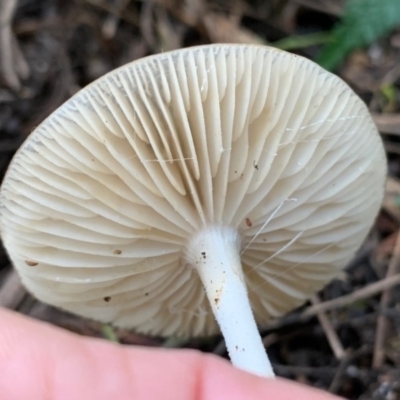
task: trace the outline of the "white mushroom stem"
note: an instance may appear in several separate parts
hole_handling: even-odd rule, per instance
[[[197,270],[204,286],[214,314],[224,337],[227,349],[233,365],[244,370],[263,377],[273,377],[274,373],[264,347],[251,309],[240,259],[240,245],[239,236],[236,229],[226,226],[213,226],[204,229],[189,240],[187,251],[187,259]]]

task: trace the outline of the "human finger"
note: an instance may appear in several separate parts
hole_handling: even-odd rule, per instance
[[[156,349],[117,345],[103,340],[82,337],[44,323],[34,321],[10,311],[0,310],[0,362],[2,366],[0,377],[0,399],[26,400],[27,399],[76,400],[85,399],[108,400],[116,398],[120,400],[227,400],[259,400],[263,399],[278,400],[339,400],[335,397],[280,379],[266,379],[257,377],[235,369],[227,362],[217,357],[190,350],[178,350]]]

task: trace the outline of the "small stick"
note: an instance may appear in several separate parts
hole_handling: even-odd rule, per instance
[[[118,0],[113,4],[114,12],[110,13],[104,22],[102,29],[103,36],[107,39],[111,39],[115,36],[118,25],[121,17],[120,16],[123,10],[125,9],[129,2],[129,0]]]
[[[213,351],[214,354],[222,356],[223,355],[227,352],[227,351],[224,339],[221,339],[217,345],[215,347]]]
[[[331,300],[315,305],[309,307],[300,315],[303,317],[308,317],[317,315],[320,311],[327,311],[346,306],[357,301],[373,296],[381,292],[386,289],[388,289],[400,284],[400,273],[384,279],[369,285],[361,289],[357,290],[350,294]]]
[[[0,4],[0,68],[4,80],[8,87],[17,92],[21,87],[20,78],[24,79],[28,77],[29,73],[29,67],[24,58],[22,53],[18,47],[18,43],[12,31],[12,21],[18,4],[18,0],[3,0]]]
[[[400,274],[397,274],[392,277],[384,279],[369,285],[350,294],[315,305],[310,306],[301,313],[297,313],[283,317],[283,318],[272,320],[268,324],[263,326],[263,330],[266,331],[274,330],[295,324],[302,323],[317,315],[320,310],[327,311],[346,306],[352,303],[378,294],[387,288],[391,288],[400,284]],[[366,319],[375,318],[376,313],[372,313],[360,319]]]
[[[371,115],[379,131],[385,133],[396,135],[400,135],[400,114],[375,114],[377,113]]]
[[[19,305],[26,293],[24,288],[21,283],[19,276],[15,270],[11,270],[7,275],[2,286],[0,288],[0,306],[6,308],[15,309]]]
[[[370,352],[370,347],[365,345],[353,352],[347,353],[345,357],[341,361],[336,371],[332,381],[329,387],[328,391],[335,394],[337,393],[342,385],[342,378],[345,373],[348,366],[358,358],[363,355]]]
[[[317,315],[319,322],[323,329],[332,350],[335,356],[338,360],[342,360],[346,357],[346,353],[338,336],[326,314],[320,310]],[[311,300],[312,304],[315,305],[322,304],[318,296],[314,295]]]
[[[347,356],[342,359],[341,359],[338,367],[337,368],[328,390],[329,392],[334,393],[336,394],[341,385],[342,381],[342,378],[349,364],[349,360],[350,358],[351,357]]]
[[[385,349],[384,351],[386,336],[387,336],[388,322],[387,317],[382,313],[380,313],[377,320],[377,326],[376,331],[372,365],[376,369],[381,368],[384,362],[385,354]],[[387,269],[386,278],[390,278],[394,276],[399,269],[400,259],[400,231],[399,231],[390,261]],[[381,298],[380,305],[380,309],[382,310],[387,308],[390,302],[391,298],[391,293],[390,288],[386,288],[383,292]]]

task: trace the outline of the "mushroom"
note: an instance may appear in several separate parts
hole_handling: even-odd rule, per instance
[[[223,333],[231,360],[237,367],[262,376],[274,376],[256,325],[281,315],[302,304],[339,273],[362,243],[375,219],[383,197],[386,168],[385,154],[380,137],[364,104],[342,80],[304,58],[263,46],[235,45],[209,45],[159,54],[126,65],[104,76],[76,94],[35,129],[14,157],[3,183],[0,198],[0,226],[4,245],[24,284],[38,299],[77,314],[154,335],[196,336]]]

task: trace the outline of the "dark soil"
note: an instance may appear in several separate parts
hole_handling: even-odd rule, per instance
[[[0,41],[0,180],[14,153],[33,128],[79,89],[112,69],[144,56],[187,46],[217,42],[235,42],[262,43],[272,42],[295,35],[329,30],[337,22],[342,10],[342,1],[320,0],[232,0],[154,0],[141,2],[126,0],[19,0],[3,0],[0,4],[0,18],[6,7],[16,3],[15,11],[3,25],[9,25],[14,41]],[[400,32],[395,32],[366,49],[356,51],[335,72],[350,84],[368,105],[383,136],[389,159],[389,180],[383,208],[368,239],[341,278],[333,282],[311,303],[263,328],[264,341],[278,375],[292,379],[339,394],[348,399],[400,400],[400,293],[399,289],[400,259],[399,225],[400,221],[400,110]],[[191,347],[227,356],[220,338],[185,342],[143,337],[127,331],[117,330],[61,312],[38,302],[25,292],[11,267],[4,251],[0,249],[0,304],[36,318],[48,321],[80,334],[109,338],[114,335],[122,343],[158,346]],[[294,50],[299,54],[314,59],[322,49],[320,45]],[[339,299],[317,315],[316,304]],[[338,339],[336,351],[326,338],[335,331]],[[327,324],[321,325],[321,316],[327,318]]]

